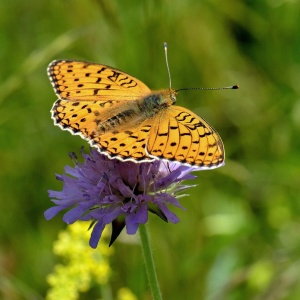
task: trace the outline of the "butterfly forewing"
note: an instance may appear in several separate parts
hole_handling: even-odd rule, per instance
[[[135,100],[141,98],[142,96],[151,92],[149,88],[143,83],[132,76],[114,68],[103,65],[91,63],[65,60],[55,60],[48,66],[48,74],[56,93],[60,99],[77,100],[86,100],[90,101],[111,99],[112,100]]]

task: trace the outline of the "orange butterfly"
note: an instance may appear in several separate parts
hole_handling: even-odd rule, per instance
[[[197,166],[204,169],[220,167],[224,164],[224,147],[221,139],[217,132],[204,120],[186,108],[173,105],[176,100],[176,90],[170,89],[155,91],[151,91],[146,85],[136,78],[117,69],[101,64],[67,60],[55,60],[48,66],[48,74],[56,94],[59,98],[52,107],[52,117],[54,121],[61,129],[70,131],[72,134],[79,135],[104,154],[111,158],[116,158],[123,161],[141,162],[162,159],[179,162],[184,164]]]

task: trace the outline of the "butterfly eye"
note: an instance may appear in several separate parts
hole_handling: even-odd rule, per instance
[[[170,94],[171,97],[172,103],[173,105],[176,101],[176,96],[174,92],[171,92],[171,96]]]

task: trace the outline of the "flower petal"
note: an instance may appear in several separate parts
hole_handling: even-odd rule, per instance
[[[51,219],[55,216],[56,216],[56,214],[65,209],[69,207],[67,206],[55,206],[53,207],[52,207],[48,209],[44,212],[44,217],[45,215],[46,220],[50,220]]]
[[[90,247],[95,248],[93,249],[97,248],[98,243],[101,237],[103,231],[105,227],[105,224],[101,223],[103,222],[98,221],[93,228],[91,236],[89,243]]]
[[[131,214],[127,215],[125,219],[126,225],[126,232],[129,234],[135,234],[138,228],[139,224],[144,224],[147,222],[148,218],[148,209],[146,204],[144,204],[140,206],[135,214]]]

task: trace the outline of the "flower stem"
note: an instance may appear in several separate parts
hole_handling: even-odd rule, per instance
[[[152,293],[153,300],[162,300],[162,298],[158,282],[157,277],[156,271],[152,254],[152,249],[151,251],[150,243],[146,227],[144,224],[140,224],[139,227],[139,231],[142,244],[142,246],[144,257],[146,269],[147,274],[150,287],[150,289]]]

